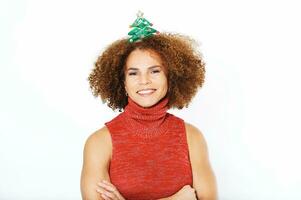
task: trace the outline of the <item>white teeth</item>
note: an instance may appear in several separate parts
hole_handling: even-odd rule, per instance
[[[156,90],[150,89],[152,90],[144,90],[137,92],[140,94],[149,94],[155,91]]]

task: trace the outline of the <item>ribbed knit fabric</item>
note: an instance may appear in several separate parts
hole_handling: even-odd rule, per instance
[[[116,186],[118,190],[126,200],[153,200],[170,196],[174,194],[184,186],[188,184],[192,186],[192,174],[186,135],[184,120],[167,112],[167,107],[168,99],[164,98],[155,105],[149,108],[144,108],[135,103],[131,98],[128,98],[128,103],[124,111],[110,121],[105,123],[108,128],[111,135],[113,148],[109,172],[111,182]]]

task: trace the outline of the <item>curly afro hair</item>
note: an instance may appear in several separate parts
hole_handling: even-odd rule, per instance
[[[179,34],[165,33],[161,33],[143,39],[142,41],[130,43],[127,38],[121,39],[114,42],[107,47],[98,58],[93,69],[88,78],[89,83],[93,94],[95,97],[100,96],[103,103],[107,103],[108,106],[114,110],[118,108],[120,113],[124,109],[128,102],[125,90],[124,81],[125,77],[124,73],[124,69],[128,55],[135,49],[152,50],[159,54],[163,62],[167,69],[168,89],[167,95],[169,99],[168,108],[175,108],[182,109],[183,107],[187,107],[197,92],[198,88],[202,87],[205,77],[205,63],[200,52],[197,49],[197,43],[192,38]]]

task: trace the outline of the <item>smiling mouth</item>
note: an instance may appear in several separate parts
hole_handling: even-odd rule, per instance
[[[141,90],[136,93],[142,96],[147,96],[152,94],[157,90],[155,89],[144,89],[146,90]]]

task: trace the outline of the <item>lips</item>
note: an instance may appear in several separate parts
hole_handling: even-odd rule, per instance
[[[147,95],[151,94],[157,90],[155,89],[150,89],[152,88],[148,89],[139,90],[137,93],[141,95]]]

